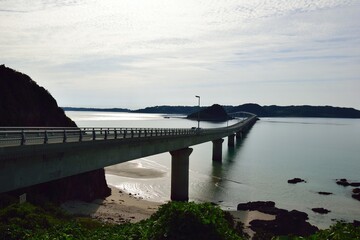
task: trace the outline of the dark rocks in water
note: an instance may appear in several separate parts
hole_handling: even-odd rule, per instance
[[[360,194],[360,188],[355,188],[351,191],[355,194]]]
[[[348,179],[337,179],[336,182],[337,184],[345,187],[350,185],[350,183],[346,180]]]
[[[264,220],[254,220],[250,222],[250,227],[253,231],[258,232],[265,232],[273,234],[275,236],[293,235],[302,236],[308,236],[314,234],[319,229],[307,222],[308,218],[307,214],[296,210],[288,211],[285,210],[280,212],[280,213],[276,215],[275,220],[268,221]]]
[[[187,116],[188,119],[198,120],[198,119],[202,121],[226,121],[233,118],[228,115],[223,107],[217,104],[215,104],[211,106],[199,111],[193,113]]]
[[[0,126],[21,127],[77,127],[73,121],[65,115],[64,111],[58,106],[56,101],[47,90],[40,86],[28,76],[5,66],[0,64]],[[111,194],[111,189],[107,187],[105,176],[104,169],[99,169],[93,171],[29,187],[8,192],[9,195],[16,196],[20,194],[27,193],[28,199],[32,199],[32,195],[39,195],[44,198],[56,202],[62,202],[74,199],[89,201],[99,198],[103,198]]]
[[[275,202],[271,201],[257,201],[253,202],[243,203],[238,204],[237,209],[237,210],[248,211],[259,211],[264,213],[269,214],[275,215],[279,213],[283,209],[279,209],[275,207]]]
[[[253,231],[258,232],[264,232],[269,233],[274,236],[287,235],[293,234],[301,236],[308,236],[315,233],[318,229],[317,227],[313,226],[307,222],[308,216],[307,214],[296,210],[289,211],[275,207],[275,203],[271,201],[257,201],[255,202],[242,203],[238,204],[237,209],[240,210],[259,211],[268,214],[275,215],[275,220],[270,221],[260,220],[254,220],[250,222],[250,227]]]
[[[274,208],[275,206],[275,202],[271,201],[257,201],[255,202],[241,203],[237,205],[237,210],[258,210],[260,208]]]
[[[360,201],[360,188],[354,188],[352,191],[353,194],[352,195],[353,198]]]
[[[346,179],[342,178],[344,179],[337,179],[336,182],[338,185],[345,186],[360,187],[360,182],[350,182]]]
[[[360,187],[360,182],[354,182],[350,183],[350,186],[355,187]]]
[[[313,211],[320,214],[326,214],[330,212],[331,212],[331,211],[324,208],[312,208],[312,212]]]
[[[353,194],[352,197],[357,200],[360,201],[360,194]]]
[[[328,192],[318,192],[318,194],[323,195],[331,195],[334,193]]]
[[[288,180],[288,183],[293,184],[300,183],[301,182],[305,182],[306,184],[306,181],[300,178],[295,178]]]

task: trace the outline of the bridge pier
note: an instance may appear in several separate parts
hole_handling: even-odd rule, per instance
[[[243,135],[242,131],[240,131],[236,133],[236,139],[238,140],[242,140],[243,136]]]
[[[235,134],[232,134],[228,136],[228,146],[230,147],[234,147],[235,145]]]
[[[221,162],[222,160],[222,144],[224,140],[225,139],[219,139],[211,141],[213,142],[213,153],[212,160],[214,161]]]
[[[192,148],[185,148],[179,150],[171,151],[170,153],[172,157],[171,168],[171,197],[170,197],[172,201],[188,201],[189,197],[188,198],[189,184],[189,157],[193,150]]]

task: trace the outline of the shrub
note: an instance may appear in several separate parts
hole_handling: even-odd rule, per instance
[[[230,239],[241,239],[236,233],[231,223],[225,219],[225,213],[218,207],[214,206],[209,203],[204,203],[198,204],[191,202],[190,203],[184,202],[171,202],[160,207],[160,208],[149,220],[148,228],[152,230],[148,234],[148,239],[175,239],[173,240],[182,239],[207,239],[211,240]]]

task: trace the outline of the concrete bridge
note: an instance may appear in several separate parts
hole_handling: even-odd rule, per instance
[[[189,157],[192,152],[191,146],[210,141],[213,141],[213,161],[222,161],[222,148],[223,138],[228,137],[228,147],[233,147],[236,139],[241,139],[244,133],[250,129],[257,119],[254,114],[235,124],[227,127],[206,129],[170,128],[165,129],[145,128],[4,128],[0,128],[0,193],[18,189],[98,169],[124,162],[169,151],[172,159],[171,168],[171,199],[178,201],[188,201],[189,172]]]

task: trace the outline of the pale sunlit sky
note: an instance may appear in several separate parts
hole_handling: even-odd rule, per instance
[[[202,106],[217,103],[224,105],[237,105],[249,102],[265,105],[327,105],[360,108],[360,0],[40,0],[0,0],[0,63],[27,74],[39,84],[49,90],[61,106],[88,107],[121,107],[133,109],[158,105],[197,105],[196,95],[200,95]]]

